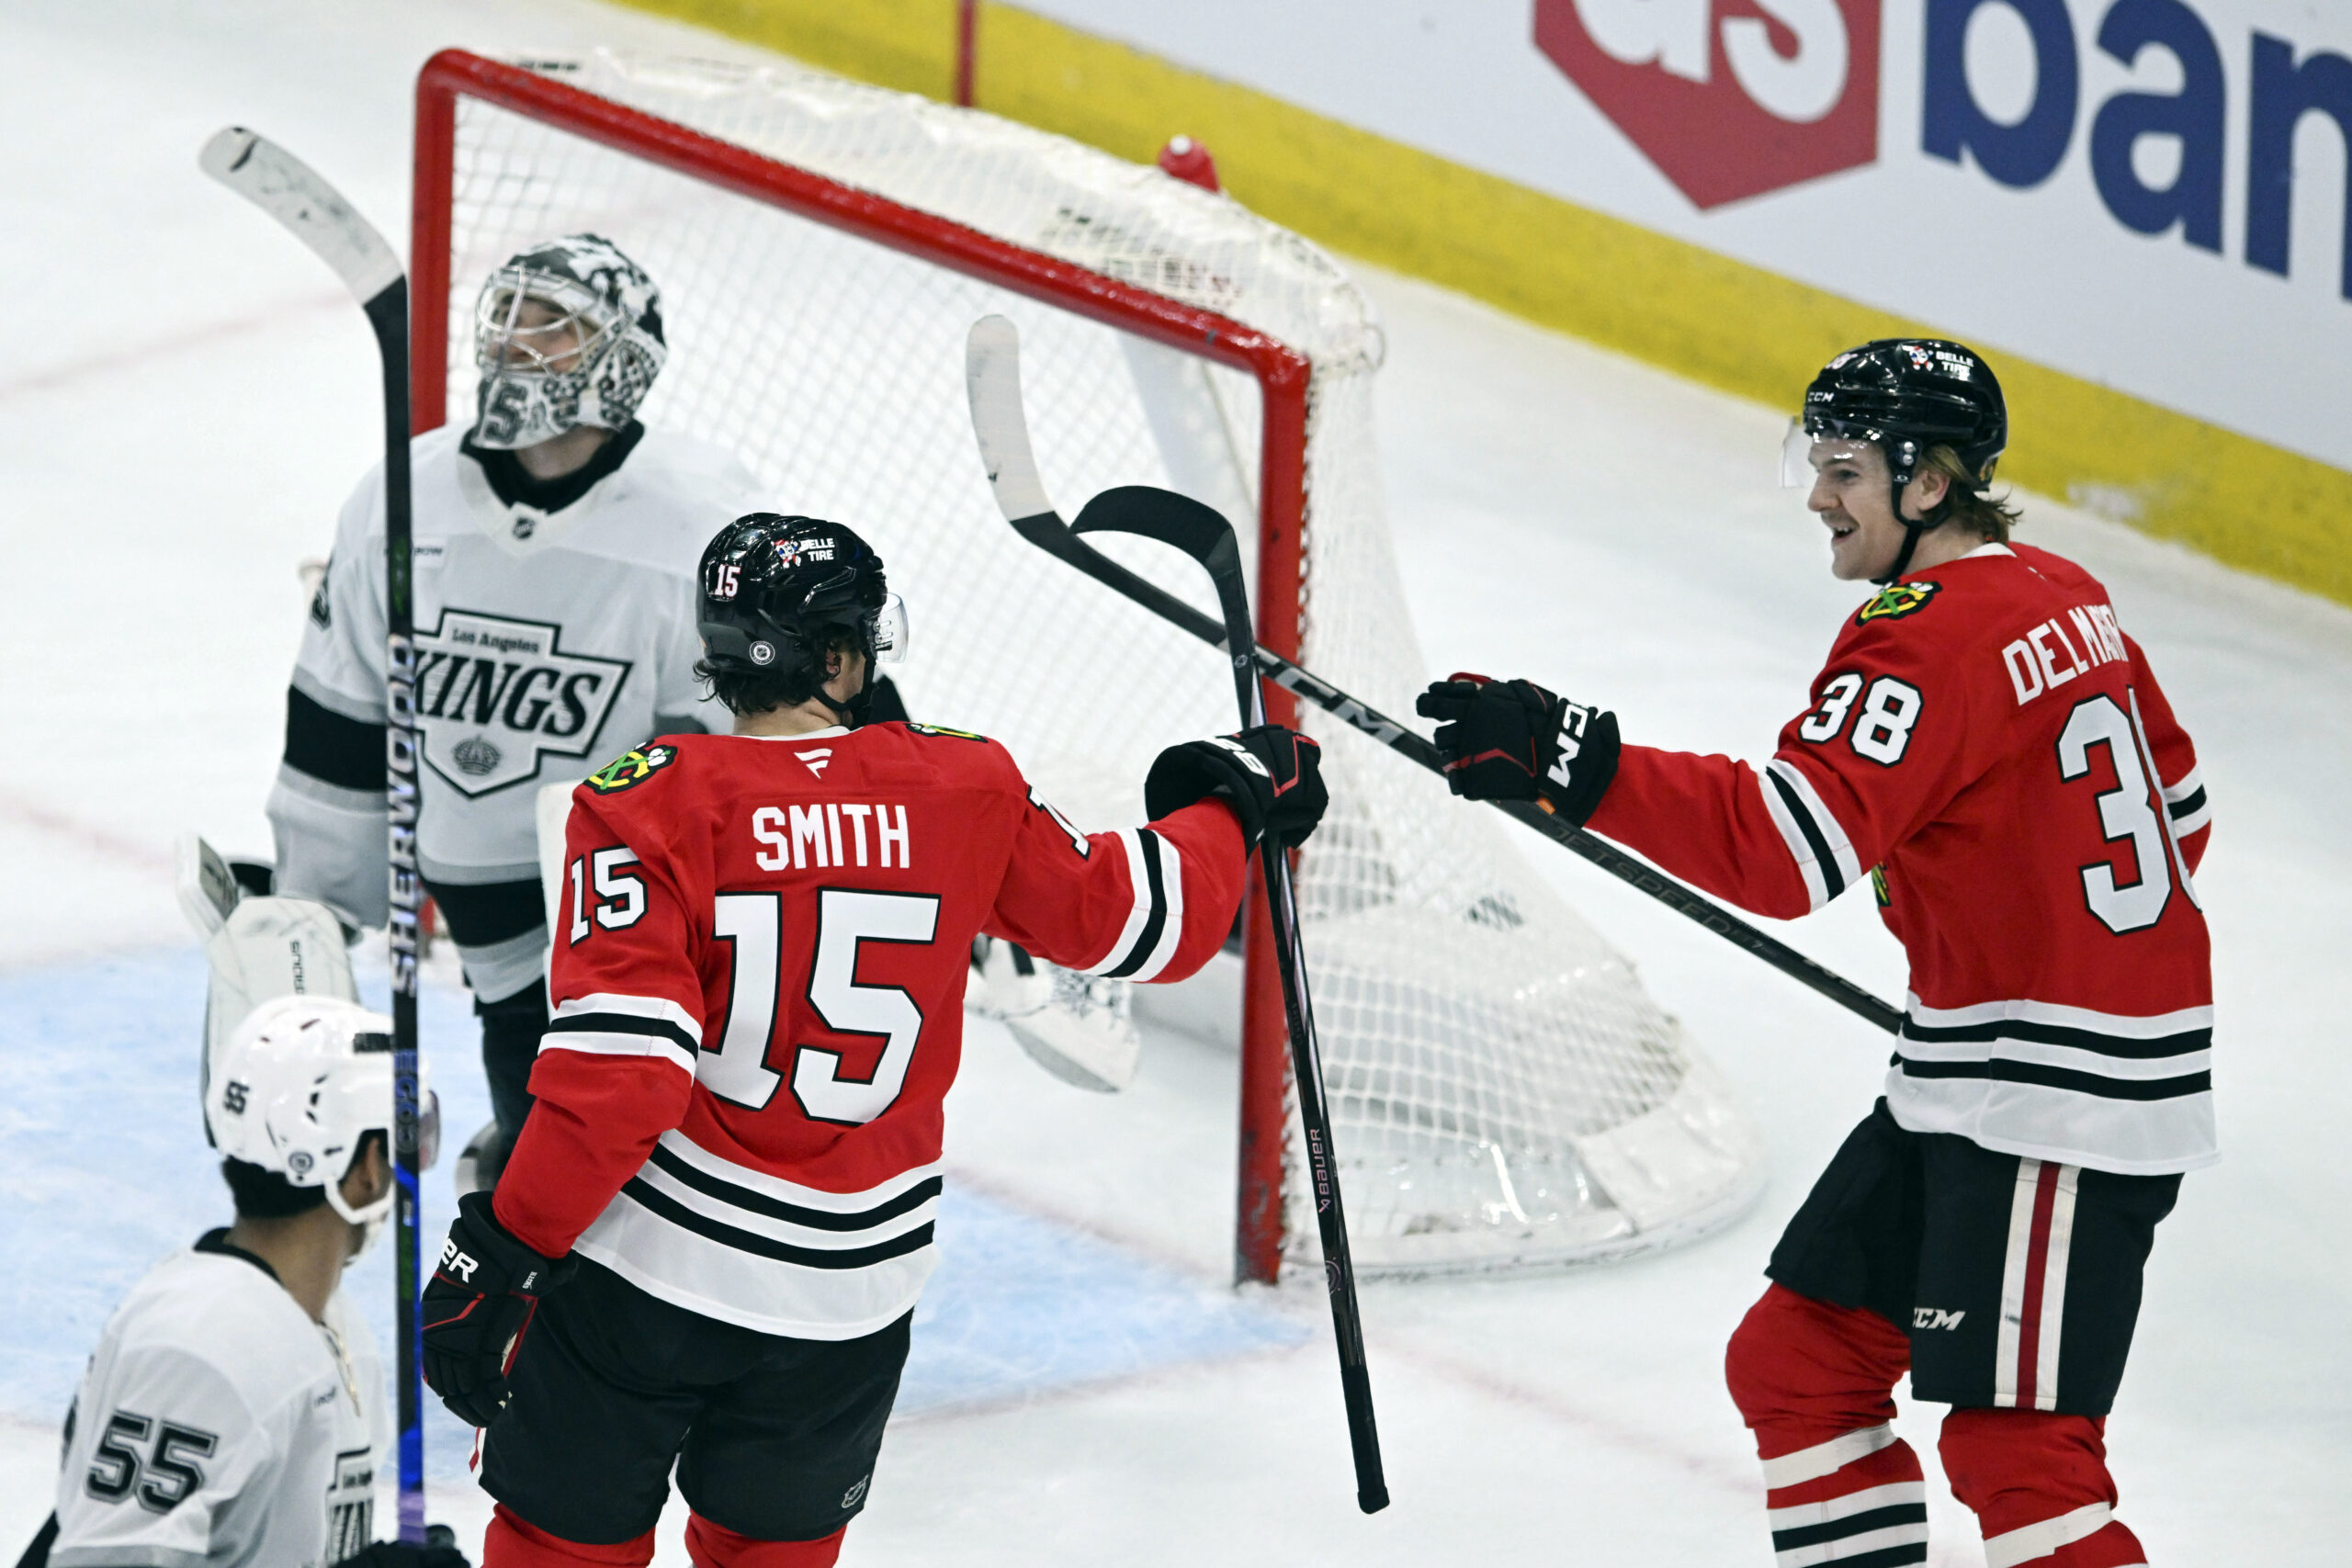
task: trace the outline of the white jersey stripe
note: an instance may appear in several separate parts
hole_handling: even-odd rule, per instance
[[[658,1056],[692,1076],[695,1068],[695,1058],[674,1041],[660,1035],[572,1031],[543,1034],[538,1048],[540,1052],[565,1050],[586,1054],[622,1056]]]
[[[2209,1005],[2154,1015],[2121,1015],[2028,999],[1989,1001],[1954,1009],[1935,1009],[1925,1006],[1916,994],[1906,993],[1906,1013],[1921,1025],[1937,1028],[1965,1027],[2012,1021],[2043,1023],[2134,1039],[2153,1039],[2213,1027],[2214,1009]]]
[[[672,1023],[680,1029],[698,1046],[702,1041],[702,1021],[674,1001],[663,998],[633,996],[615,993],[594,993],[563,1000],[555,1009],[551,1017],[559,1019],[585,1015],[613,1013]]]
[[[2044,1247],[2043,1280],[2039,1315],[2034,1409],[2054,1412],[2057,1404],[2067,1269],[2080,1168],[2073,1165],[2057,1166],[2054,1199]]]
[[[658,1145],[698,1170],[746,1190],[752,1195],[800,1207],[845,1214],[861,1213],[882,1205],[921,1185],[940,1177],[944,1167],[935,1162],[903,1171],[867,1190],[843,1193],[805,1186],[731,1161],[695,1144],[684,1131],[673,1129],[662,1134]]]
[[[2105,1503],[2093,1503],[2057,1517],[1984,1539],[1985,1568],[2015,1568],[2048,1558],[2065,1546],[2087,1538],[2106,1527],[2113,1518],[2111,1506]]]
[[[1768,1490],[1780,1490],[1824,1476],[1892,1445],[1896,1439],[1890,1424],[1847,1431],[1826,1442],[1761,1461],[1763,1478]]]
[[[1134,903],[1119,934],[1102,959],[1092,965],[1085,966],[1081,972],[1102,976],[1128,962],[1136,941],[1148,922],[1154,905],[1138,830],[1127,828],[1112,834],[1125,855]]]
[[[1844,886],[1850,887],[1862,880],[1864,868],[1860,865],[1848,835],[1804,772],[1784,759],[1775,758],[1767,765],[1792,788],[1828,845],[1837,873]]]
[[[1157,978],[1173,958],[1182,937],[1184,900],[1183,886],[1184,863],[1176,844],[1164,835],[1153,833],[1159,855],[1161,884],[1161,921],[1157,941],[1151,952],[1128,977],[1136,982],[1148,982]]]
[[[1824,878],[1821,864],[1781,790],[1776,787],[1770,763],[1758,777],[1758,787],[1767,810],[1782,837],[1806,888],[1810,911],[1823,908],[1831,896]]]
[[[1894,1525],[1804,1547],[1784,1549],[1775,1553],[1776,1568],[1819,1568],[1819,1565],[1845,1562],[1903,1546],[1918,1546],[1922,1551],[1917,1557],[1882,1558],[1879,1562],[1924,1562],[1928,1529],[1925,1520]]]
[[[1994,1406],[2011,1409],[2018,1405],[2027,1281],[2031,1263],[2032,1222],[2039,1175],[2044,1162],[2038,1159],[2021,1158],[2012,1193],[2012,1209],[2007,1241],[1994,1371]]]
[[[1887,1506],[1926,1503],[1925,1481],[1908,1481],[1866,1488],[1829,1499],[1768,1509],[1768,1526],[1775,1531],[1824,1524]]]

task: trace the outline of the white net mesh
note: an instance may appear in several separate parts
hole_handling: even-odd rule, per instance
[[[840,518],[875,540],[913,615],[913,651],[899,681],[913,714],[1001,738],[1046,794],[1090,828],[1137,819],[1145,769],[1165,744],[1233,726],[1231,686],[1222,660],[1200,644],[1018,540],[996,513],[968,427],[961,355],[970,322],[1001,312],[1021,326],[1028,410],[1047,491],[1067,509],[1117,483],[1159,483],[1200,496],[1247,527],[1257,513],[1259,395],[1254,380],[469,98],[460,103],[452,218],[450,418],[470,422],[475,382],[467,329],[475,288],[506,257],[550,236],[586,230],[612,238],[661,284],[671,356],[641,417],[731,448],[783,510]],[[1300,868],[1302,910],[1351,1231],[1365,1272],[1490,1268],[1598,1256],[1666,1243],[1736,1213],[1759,1181],[1754,1135],[1629,966],[1529,870],[1491,814],[1453,803],[1441,782],[1344,727],[1307,718],[1325,748],[1334,805]],[[1080,145],[988,117],[798,71],[601,57],[548,70],[574,85],[861,189],[1239,321],[1300,350],[1313,364],[1303,573],[1303,664],[1395,716],[1426,681],[1382,512],[1372,395],[1383,344],[1374,309],[1326,253],[1218,197]],[[1214,607],[1198,568],[1146,542],[1113,537],[1105,549],[1204,608]],[[1294,1197],[1291,1247],[1312,1249],[1314,1226]]]

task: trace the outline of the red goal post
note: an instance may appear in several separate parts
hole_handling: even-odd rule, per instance
[[[453,193],[459,99],[475,98],[659,165],[1253,377],[1261,392],[1256,619],[1260,643],[1292,659],[1298,656],[1310,364],[1304,355],[1246,325],[593,95],[537,72],[455,49],[435,53],[420,73],[416,97],[411,275],[413,302],[413,433],[421,434],[445,423],[448,400]],[[1287,1078],[1286,1026],[1267,907],[1255,873],[1246,907],[1236,1276],[1243,1280],[1276,1280],[1283,1248],[1283,1194]],[[1263,689],[1270,720],[1295,723],[1295,698],[1268,682]]]

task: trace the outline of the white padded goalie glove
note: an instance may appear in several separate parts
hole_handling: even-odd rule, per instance
[[[967,996],[981,1013],[1002,1021],[1017,1043],[1038,1066],[1061,1081],[1095,1092],[1117,1092],[1133,1082],[1139,1063],[1140,1037],[1131,1016],[1131,983],[1081,974],[1035,959],[1012,942],[983,938],[984,949],[975,972],[979,984]]]

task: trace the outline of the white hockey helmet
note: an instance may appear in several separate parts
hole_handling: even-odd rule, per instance
[[[368,1132],[383,1132],[389,1158],[395,1131],[391,1020],[348,1001],[316,996],[286,996],[264,1003],[245,1018],[221,1047],[206,1089],[205,1112],[209,1129],[221,1155],[276,1173],[296,1189],[322,1188],[325,1200],[343,1219],[374,1232],[392,1205],[392,1186],[377,1201],[355,1210],[339,1190]],[[419,1168],[432,1165],[439,1142],[438,1100],[425,1085],[420,1063],[417,1132]]]
[[[511,449],[537,445],[582,424],[614,430],[628,426],[667,357],[660,293],[650,277],[610,241],[592,233],[575,233],[518,254],[490,275],[478,299],[475,315],[475,355],[481,375],[472,442],[482,448]],[[526,321],[526,303],[539,307]]]

